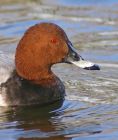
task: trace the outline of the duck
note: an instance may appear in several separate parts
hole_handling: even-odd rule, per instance
[[[63,29],[58,25],[54,23],[44,22],[42,22],[34,25],[27,29],[23,36],[20,40],[16,48],[15,56],[13,62],[11,62],[7,55],[4,55],[4,53],[0,53],[0,64],[2,64],[0,71],[5,74],[1,74],[2,79],[4,78],[0,84],[0,106],[24,106],[41,105],[50,104],[57,101],[62,100],[64,100],[65,96],[65,87],[63,83],[54,73],[51,69],[51,67],[55,64],[62,63],[73,64],[84,69],[89,70],[100,70],[99,66],[89,61],[84,60],[79,54],[78,52],[73,46],[67,35]],[[8,66],[3,66],[4,62],[1,62],[4,60],[8,63],[4,63]],[[8,71],[6,75],[5,76],[6,71]]]

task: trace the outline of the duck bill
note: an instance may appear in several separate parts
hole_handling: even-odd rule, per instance
[[[100,70],[100,67],[96,64],[95,64],[92,62],[84,60],[78,53],[74,47],[73,46],[71,42],[68,43],[69,52],[68,56],[66,60],[66,64],[67,63],[73,64],[81,68],[88,70]]]

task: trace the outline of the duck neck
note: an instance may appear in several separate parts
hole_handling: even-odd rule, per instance
[[[49,87],[57,85],[57,81],[59,81],[56,79],[60,79],[50,70],[46,71],[41,72],[40,70],[40,73],[38,77],[39,78],[35,80],[31,80],[32,83],[43,86],[44,87]]]

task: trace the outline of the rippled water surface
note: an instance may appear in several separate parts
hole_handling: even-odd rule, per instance
[[[0,0],[0,50],[7,54],[13,54],[19,40],[26,29],[30,26],[43,21],[48,21],[56,23],[64,29],[75,46],[83,57],[98,63],[101,67],[101,71],[89,71],[83,70],[71,65],[61,64],[54,66],[53,69],[57,75],[61,78],[65,85],[66,89],[66,98],[64,102],[59,102],[45,107],[15,108],[0,108],[0,140],[36,140],[40,139],[61,140],[118,140],[118,0],[98,0],[61,0],[28,0],[25,1],[21,0]]]

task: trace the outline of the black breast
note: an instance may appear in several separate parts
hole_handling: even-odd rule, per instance
[[[27,80],[23,79],[17,75],[15,71],[12,74],[11,78],[9,78],[6,82],[1,84],[1,93],[8,105],[10,106],[33,105],[41,105],[51,103],[59,100],[63,100],[65,95],[65,88],[63,84],[58,77],[56,77],[57,79],[58,84],[50,87],[45,87],[38,85],[34,84],[31,82]]]

